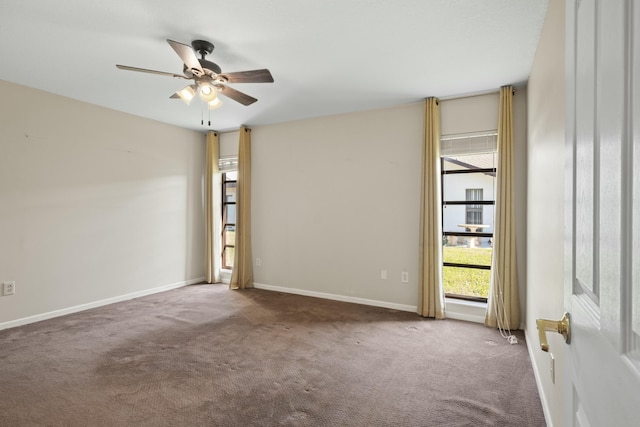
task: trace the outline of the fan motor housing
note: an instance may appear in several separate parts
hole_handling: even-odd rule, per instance
[[[212,43],[204,40],[194,40],[191,44],[194,50],[202,56],[198,60],[202,68],[206,71],[207,70],[211,72],[206,74],[221,74],[221,68],[216,64],[212,62],[205,59],[205,56],[212,53],[215,47]],[[193,75],[192,71],[185,66],[183,70],[186,76],[192,77]]]
[[[212,53],[215,47],[213,44],[207,41],[203,40],[194,40],[191,44],[194,50],[199,53],[204,57],[205,55],[210,54]]]

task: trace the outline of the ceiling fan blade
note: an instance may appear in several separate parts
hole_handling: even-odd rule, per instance
[[[220,85],[219,89],[221,94],[226,96],[246,106],[250,105],[258,100],[246,94],[236,90],[228,86]]]
[[[147,69],[116,64],[116,67],[119,69],[140,72],[155,74],[174,77],[178,78],[187,79],[184,75],[165,72]]]
[[[192,47],[188,45],[168,39],[166,40],[182,60],[186,66],[194,75],[199,76],[203,75],[204,72],[196,56]]]
[[[269,70],[267,69],[260,69],[258,70],[243,71],[239,72],[225,73],[220,74],[220,76],[227,80],[230,83],[268,83],[275,82]]]

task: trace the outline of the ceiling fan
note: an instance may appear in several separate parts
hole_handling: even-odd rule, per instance
[[[173,94],[170,98],[181,99],[188,105],[196,94],[212,109],[219,107],[221,103],[217,97],[219,93],[246,106],[253,104],[258,99],[230,87],[228,83],[270,83],[274,81],[269,69],[262,69],[227,73],[223,73],[218,65],[205,59],[206,55],[212,53],[214,45],[208,41],[200,40],[194,40],[190,46],[182,43],[167,39],[168,43],[183,61],[183,74],[178,74],[134,67],[122,65],[116,65],[118,69],[140,72],[162,75],[188,80],[193,80],[194,84],[189,85]],[[201,55],[200,59],[196,58],[195,51]]]

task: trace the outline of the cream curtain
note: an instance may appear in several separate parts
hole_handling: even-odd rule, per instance
[[[440,319],[445,318],[445,310],[444,293],[442,285],[442,231],[441,190],[440,186],[441,178],[440,147],[440,118],[439,103],[437,98],[430,97],[425,102],[424,142],[422,174],[421,211],[420,242],[420,298],[418,308],[418,314],[425,317],[434,317]]]
[[[206,279],[207,283],[220,283],[221,257],[220,239],[218,238],[221,234],[221,196],[220,191],[221,187],[220,176],[218,169],[219,151],[219,133],[212,131],[207,132],[206,147],[205,195],[205,223],[206,245]]]
[[[252,252],[251,245],[251,146],[250,129],[241,126],[239,134],[238,169],[238,176],[236,194],[236,225],[235,248],[234,265],[230,282],[230,288],[235,289],[253,288]]]
[[[489,294],[485,321],[485,325],[505,329],[517,329],[520,325],[520,314],[516,262],[514,200],[513,182],[514,178],[513,96],[513,88],[509,86],[501,87],[500,94],[498,129],[498,160],[493,253]]]

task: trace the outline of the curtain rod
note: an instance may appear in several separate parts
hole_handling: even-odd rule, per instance
[[[489,90],[487,91],[477,92],[464,94],[454,95],[443,97],[441,97],[437,98],[441,101],[444,101],[461,99],[474,97],[487,95],[494,94],[499,94],[499,90]]]
[[[222,131],[215,131],[219,134],[226,134],[235,132],[239,132],[243,127],[246,131],[251,132],[253,128],[246,126],[242,126],[242,127],[235,129],[229,129]]]
[[[495,89],[493,90],[489,90],[480,92],[476,92],[464,94],[447,96],[443,97],[438,97],[438,101],[444,101],[468,98],[487,95],[494,94],[499,94],[501,89]],[[513,86],[513,90],[514,94],[518,91],[518,89],[525,87],[523,86]]]
[[[216,131],[220,134],[226,134],[235,132],[239,132],[240,130],[240,128],[236,129],[220,131]]]

